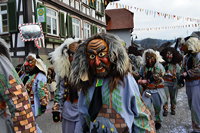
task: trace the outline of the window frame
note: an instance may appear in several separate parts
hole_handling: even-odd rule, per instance
[[[81,38],[81,20],[77,18],[73,17],[72,18],[72,32],[74,37],[75,35],[75,38]],[[78,31],[79,31],[78,37],[77,34],[76,30],[79,29]],[[79,22],[79,24],[74,21],[75,20],[79,20],[76,22]],[[78,28],[77,29],[77,27],[78,27]]]
[[[86,39],[90,37],[91,35],[91,24],[87,23],[89,22],[84,22],[83,29],[83,39]],[[86,37],[86,30],[88,34]],[[87,25],[87,26],[86,27],[86,25]],[[87,27],[88,26],[90,27]],[[88,31],[89,31],[89,32],[88,33]]]
[[[50,23],[51,21],[50,25],[51,23],[50,28],[51,32],[49,34],[49,30],[48,32],[49,29],[48,26],[49,25],[47,20],[46,22],[47,28],[47,34],[55,36],[58,36],[59,34],[59,24],[58,11],[52,8],[47,7],[46,12],[46,19],[50,18]],[[53,19],[56,20],[56,34],[53,33]],[[55,12],[56,15],[55,16],[48,13],[48,10],[50,10],[54,12]]]
[[[9,24],[8,11],[8,5],[6,3],[2,3],[1,5],[0,3],[0,21],[1,19],[0,24],[0,34],[4,34],[9,33]],[[7,18],[7,31],[3,32],[3,20],[2,15],[3,15],[6,14]],[[2,6],[6,6],[6,10],[2,11],[1,10]]]

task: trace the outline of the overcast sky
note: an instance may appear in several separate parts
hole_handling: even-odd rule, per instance
[[[185,18],[189,17],[190,18],[200,19],[200,0],[120,0],[118,3],[134,7],[150,10],[157,12],[170,14],[172,15],[181,16]],[[138,11],[132,7],[131,11],[134,12],[134,27],[137,28],[144,28],[163,27],[178,26],[190,24],[198,24],[197,20],[192,22],[191,21],[187,21],[184,19],[176,20],[178,19],[168,19],[163,17],[155,16],[155,18],[153,14],[149,15],[146,15],[145,11]],[[138,40],[150,37],[150,38],[163,39],[174,39],[180,37],[184,37],[188,36],[194,31],[200,31],[200,26],[198,27],[182,28],[178,28],[159,30],[149,30],[151,31],[143,30],[138,30],[133,31],[133,34],[137,35],[138,39]],[[116,10],[116,5],[112,5],[108,4],[107,9],[111,9],[115,8]]]

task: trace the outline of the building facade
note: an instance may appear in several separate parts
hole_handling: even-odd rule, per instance
[[[106,31],[105,8],[109,1],[110,0],[0,0],[0,37],[4,38],[8,42],[12,59],[14,65],[16,65],[23,62],[26,55],[30,52],[37,52],[44,61],[49,64],[48,59],[48,53],[52,51],[62,43],[66,38],[70,37],[74,37],[83,39],[83,40],[99,32]],[[43,30],[45,40],[45,44],[39,50],[34,46],[33,42],[23,42],[20,37],[18,26],[20,24],[29,23],[33,23],[35,22],[41,22]],[[43,19],[40,18],[43,17]]]
[[[134,26],[134,14],[130,11],[124,8],[120,8],[122,9],[114,9],[106,10],[106,22],[107,26],[106,28],[107,32],[114,34],[120,37],[125,43],[126,47],[130,46],[131,44],[131,34],[133,30]]]

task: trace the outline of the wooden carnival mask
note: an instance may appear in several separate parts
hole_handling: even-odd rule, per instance
[[[104,40],[100,39],[95,39],[91,41],[90,41],[88,45],[87,46],[87,56],[89,63],[90,66],[94,75],[96,75],[98,77],[106,77],[110,71],[110,67],[111,63],[108,56],[109,49],[108,45]]]
[[[156,55],[153,53],[149,53],[148,51],[145,55],[146,62],[146,66],[149,67],[153,67],[156,62]]]
[[[34,69],[36,65],[36,59],[34,57],[30,56],[29,55],[26,59],[26,60],[24,64],[25,72],[28,73],[34,70]]]

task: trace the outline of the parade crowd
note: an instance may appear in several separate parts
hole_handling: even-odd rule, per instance
[[[176,107],[178,90],[185,86],[188,100],[188,104],[191,112],[192,125],[193,133],[200,133],[200,41],[197,37],[190,36],[183,38],[177,48],[171,47],[166,47],[158,51],[153,49],[143,49],[132,45],[127,48],[123,45],[123,41],[118,37],[112,34],[106,33],[99,33],[85,40],[81,40],[77,38],[69,38],[52,52],[48,54],[51,67],[47,68],[43,60],[36,53],[29,53],[25,59],[25,62],[15,68],[12,64],[7,42],[0,38],[0,132],[5,133],[48,133],[48,131],[42,131],[39,124],[36,123],[36,119],[45,113],[49,101],[53,101],[52,114],[52,121],[62,123],[62,133],[156,133],[162,126],[163,117],[170,115],[176,115]]]

